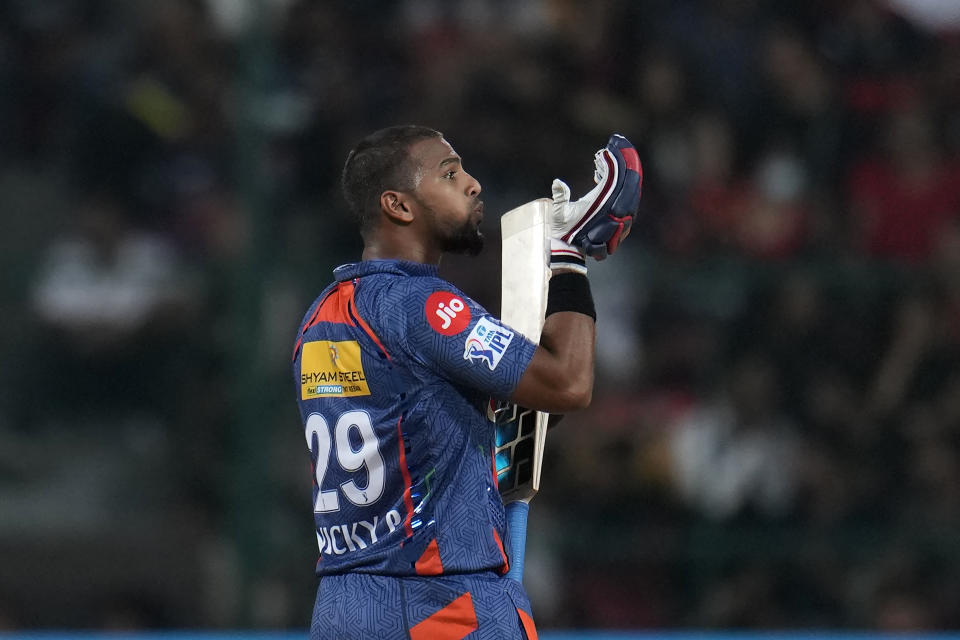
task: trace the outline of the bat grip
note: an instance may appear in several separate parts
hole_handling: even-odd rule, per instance
[[[523,572],[524,568],[526,534],[529,509],[529,502],[518,500],[505,505],[508,541],[510,553],[509,562],[510,566],[506,577],[522,583]]]

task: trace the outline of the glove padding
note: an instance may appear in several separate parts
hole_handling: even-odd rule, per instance
[[[554,180],[552,187],[554,204],[551,225],[552,267],[563,266],[586,272],[584,254],[601,261],[614,252],[629,233],[641,197],[642,169],[636,150],[626,138],[618,134],[612,134],[605,148],[595,154],[595,187],[579,200],[570,203],[570,189],[561,179]]]

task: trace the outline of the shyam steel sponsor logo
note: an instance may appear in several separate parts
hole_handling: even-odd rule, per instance
[[[371,394],[363,367],[360,345],[355,339],[347,341],[314,341],[303,344],[301,371],[302,399],[322,397],[345,397]]]

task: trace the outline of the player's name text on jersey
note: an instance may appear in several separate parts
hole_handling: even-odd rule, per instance
[[[321,554],[330,555],[340,555],[365,549],[377,543],[382,535],[394,532],[401,524],[402,518],[398,510],[390,510],[382,517],[374,516],[372,521],[362,520],[357,522],[320,527],[316,530],[318,543]]]

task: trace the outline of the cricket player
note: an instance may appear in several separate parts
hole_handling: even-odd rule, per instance
[[[478,253],[483,246],[481,184],[465,170],[461,158],[440,132],[417,126],[395,126],[368,135],[349,154],[342,175],[343,195],[359,225],[364,244],[361,261],[335,268],[333,281],[310,306],[299,327],[292,359],[296,394],[313,469],[313,509],[320,555],[316,566],[319,582],[311,630],[313,639],[536,639],[529,600],[519,581],[502,578],[511,562],[494,462],[494,424],[486,415],[491,398],[557,414],[585,408],[591,400],[594,367],[595,311],[586,274],[586,255],[604,259],[628,233],[640,196],[641,169],[635,150],[626,139],[615,134],[595,158],[595,189],[572,203],[568,186],[555,180],[550,224],[552,259],[546,318],[539,345],[529,341],[436,274],[444,252]]]

